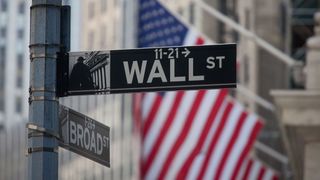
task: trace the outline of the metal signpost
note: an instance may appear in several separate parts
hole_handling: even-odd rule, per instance
[[[120,50],[102,51],[76,52],[71,52],[63,57],[62,56],[60,62],[64,62],[59,65],[61,75],[60,84],[60,91],[59,96],[109,93],[107,94],[152,91],[186,90],[197,89],[211,89],[236,87],[236,44],[224,44],[222,45],[190,46],[180,47],[149,48],[143,49]]]
[[[58,180],[58,138],[57,136],[59,127],[58,118],[58,112],[59,102],[56,96],[56,53],[60,51],[61,46],[60,37],[61,0],[50,1],[44,0],[32,0],[30,26],[30,73],[29,122],[27,126],[28,128],[28,143],[27,147],[28,159],[28,180]]]

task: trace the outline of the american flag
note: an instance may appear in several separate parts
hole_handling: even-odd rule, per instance
[[[278,174],[270,168],[269,168],[260,162],[260,161],[252,159],[253,158],[249,158],[244,162],[239,175],[239,179],[248,180],[278,180],[279,178]]]
[[[158,1],[154,0],[140,0],[139,20],[139,25],[138,46],[141,47],[169,46],[190,45],[199,45],[207,43],[204,38],[200,37],[196,31],[190,29],[161,5]]]
[[[263,125],[262,121],[255,115],[246,111],[243,106],[231,98],[227,96],[227,90],[178,91],[163,93],[149,93],[135,96],[140,96],[140,101],[136,101],[135,112],[135,118],[140,125],[141,129],[142,146],[141,159],[141,174],[143,179],[243,179],[244,172],[243,167],[248,162],[248,154],[259,132]],[[189,28],[178,19],[161,4],[155,0],[140,0],[139,21],[139,28],[138,47],[193,45],[200,45],[205,43],[205,39],[197,33]],[[250,169],[250,173],[257,169]]]

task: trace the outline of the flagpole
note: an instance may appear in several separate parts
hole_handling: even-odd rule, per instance
[[[232,28],[239,33],[244,36],[256,43],[257,45],[266,50],[273,55],[286,64],[291,67],[297,64],[297,61],[295,60],[291,57],[281,51],[280,50],[261,38],[257,35],[237,23],[228,17],[224,15],[214,8],[201,0],[188,0],[197,4],[203,9],[209,13],[213,16]]]
[[[29,100],[29,120],[27,125],[28,131],[27,137],[28,139],[27,144],[28,166],[28,180],[58,180],[58,132],[59,130],[58,115],[59,100],[56,96],[56,64],[57,54],[60,50],[60,27],[61,7],[62,1],[60,0],[53,1],[41,0],[32,0],[30,20],[30,43],[29,47],[30,51],[30,86],[29,91],[30,95]]]
[[[274,150],[268,146],[258,141],[256,141],[255,145],[253,146],[257,149],[269,155],[280,162],[284,164],[288,164],[288,158],[280,153]]]

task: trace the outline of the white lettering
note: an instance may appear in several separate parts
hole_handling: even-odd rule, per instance
[[[97,152],[95,152],[99,155],[101,155],[103,151],[103,144],[102,137],[98,132],[97,135]]]
[[[90,133],[88,128],[85,128],[84,133],[84,144],[86,149],[89,150],[90,146]]]
[[[178,77],[180,76],[175,76],[175,61],[174,59],[170,59],[170,82],[179,82],[184,81],[187,79],[185,78],[187,77],[183,76]]]
[[[225,56],[219,56],[215,57],[219,60],[219,69],[223,68],[222,67],[222,60],[225,59]]]
[[[90,123],[83,122],[85,123],[83,124],[78,124],[78,123],[74,121],[70,121],[70,131],[69,129],[70,137],[70,143],[75,144],[80,148],[83,148],[94,153],[98,155],[102,155],[102,152],[103,154],[105,148],[109,148],[109,138],[105,136],[103,136],[99,133],[95,131],[94,132],[95,122],[91,120],[92,121],[86,121]]]
[[[188,63],[189,61],[188,67],[189,65],[189,77],[188,75],[189,81],[200,81],[204,80],[204,76],[202,75],[197,75],[199,76],[194,75],[194,70],[193,66],[194,68],[193,63],[193,58],[189,58],[189,59]]]
[[[105,147],[109,147],[109,138],[105,136],[103,138],[103,146]]]
[[[81,142],[81,147],[83,147],[83,129],[81,125],[79,124],[77,124],[77,146],[78,144],[78,147]]]
[[[150,74],[148,78],[147,83],[152,83],[153,79],[156,78],[161,78],[162,82],[167,82],[167,80],[161,64],[159,60],[155,60],[152,67]]]
[[[214,62],[215,58],[213,57],[208,57],[207,60],[208,65],[206,66],[208,69],[212,69],[215,68],[215,63]]]
[[[214,69],[216,67],[216,63],[213,61],[218,60],[218,65],[219,69],[222,69],[222,60],[226,59],[225,58],[225,56],[218,56],[216,57],[208,57],[207,60],[208,65],[206,67],[209,69]]]
[[[70,142],[74,144],[76,144],[77,140],[76,125],[73,121],[70,121]]]
[[[133,61],[131,68],[131,70],[128,63],[129,62],[125,61],[123,62],[125,73],[127,81],[128,84],[132,84],[132,83],[134,76],[135,75],[136,75],[138,82],[138,83],[142,83],[143,81],[146,68],[147,61],[143,59],[141,69],[139,66],[137,61]]]
[[[96,146],[95,133],[93,130],[91,133],[91,140],[90,151],[92,151],[96,153]]]

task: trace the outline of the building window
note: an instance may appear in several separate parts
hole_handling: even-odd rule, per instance
[[[305,60],[306,56],[306,42],[309,37],[313,36],[314,32],[314,14],[318,11],[320,6],[320,2],[317,0],[300,1],[296,0],[291,0],[292,9],[286,13],[291,16],[288,22],[290,22],[291,26],[289,30],[291,31],[290,36],[291,34],[290,40],[291,38],[291,49],[292,55],[294,59],[301,60]]]
[[[114,22],[113,31],[113,43],[116,44],[117,40],[117,33],[118,33],[117,29],[118,25],[117,21]],[[116,46],[114,45],[113,45],[114,47]]]
[[[0,111],[4,111],[4,100],[5,102],[4,95],[5,79],[5,47],[0,47]]]
[[[19,74],[18,76],[17,74],[16,85],[17,88],[22,88],[23,86],[23,79],[21,74]]]
[[[94,47],[94,42],[95,44],[94,39],[95,41],[94,37],[95,39],[94,34],[94,32],[90,32],[88,37],[89,39],[88,38],[89,45],[88,43],[89,47],[88,47],[91,51]]]
[[[4,87],[5,83],[5,58],[6,53],[5,51],[5,47],[1,46],[3,47],[0,47],[0,92],[2,92],[5,86]]]
[[[107,11],[107,0],[101,0],[101,12],[103,13]]]
[[[250,20],[250,11],[251,10],[247,9],[245,11],[245,27],[246,29],[250,29],[251,25]]]
[[[179,7],[178,10],[177,10],[179,15],[183,15],[183,8]]]
[[[118,0],[114,0],[114,7],[118,6],[119,1]]]
[[[0,66],[3,67],[4,67],[5,63],[4,65],[6,56],[6,50],[4,46],[0,46],[0,64],[1,62]]]
[[[0,91],[4,90],[5,84],[5,77],[4,68],[0,67]]]
[[[0,0],[1,7],[0,5],[1,9],[1,11],[7,11],[8,3],[7,5],[7,0]]]
[[[102,25],[101,28],[100,44],[101,47],[99,48],[106,48],[106,37],[107,33],[106,30],[106,26],[104,25]]]
[[[17,76],[16,83],[16,87],[18,88],[22,88],[23,84],[23,67],[24,59],[22,54],[18,54],[17,57],[17,61],[16,65],[17,67],[16,76],[17,74],[16,78]]]
[[[4,91],[0,89],[0,111],[5,111],[5,104]]]
[[[22,111],[22,101],[21,97],[17,97],[16,100],[15,109],[17,114],[18,112],[20,114]]]
[[[23,54],[18,54],[17,57],[17,71],[18,69],[20,73],[23,69],[23,67],[24,59]]]
[[[6,36],[6,28],[5,27],[1,27],[0,32],[0,37],[5,38]]]
[[[194,24],[195,20],[195,5],[192,1],[189,5],[189,20],[190,24]]]
[[[248,85],[250,81],[250,72],[249,72],[250,70],[249,65],[249,61],[248,63],[249,60],[247,56],[245,55],[243,59],[243,83],[246,85]]]
[[[16,83],[16,87],[18,88],[22,88],[23,86],[23,79],[22,74],[19,73],[17,76]]]
[[[94,12],[95,14],[94,2],[90,2],[88,8],[89,8],[88,11],[89,19],[91,19],[95,16]]]
[[[17,34],[18,39],[23,39],[24,37],[24,30],[22,29],[18,29]]]
[[[20,1],[22,2],[19,2],[18,9],[19,14],[24,14],[25,12],[25,5],[24,1]]]
[[[5,74],[4,70],[6,70],[2,67],[0,67],[0,91],[4,90],[5,84]]]

